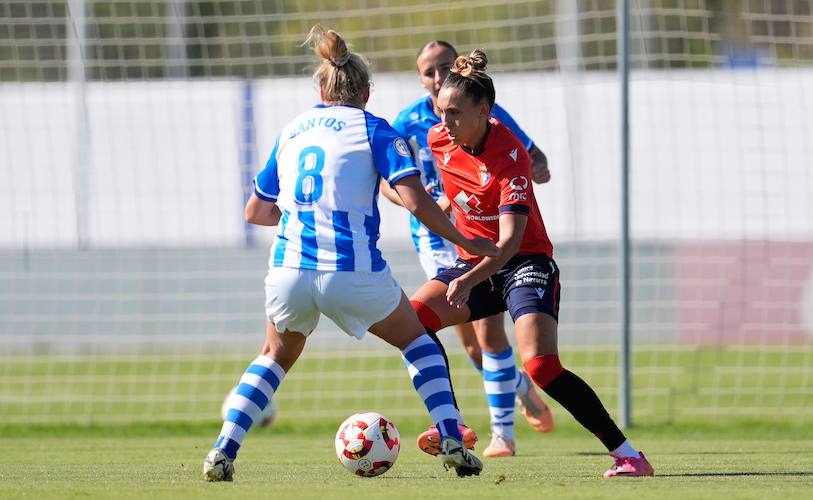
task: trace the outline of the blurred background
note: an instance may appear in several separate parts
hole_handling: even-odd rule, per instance
[[[335,29],[373,64],[374,91],[367,110],[389,120],[423,93],[415,69],[416,51],[431,39],[448,40],[463,54],[476,47],[486,51],[500,102],[548,157],[553,180],[534,188],[563,273],[560,334],[563,362],[591,382],[613,413],[617,412],[620,318],[621,123],[615,0],[484,1],[268,0],[192,1],[2,0],[0,8],[0,423],[216,422],[222,399],[261,345],[265,320],[263,282],[273,229],[250,227],[243,222],[243,204],[283,125],[318,99],[311,77],[315,57],[300,45],[315,22]],[[630,0],[630,173],[632,421],[647,424],[693,421],[712,425],[735,420],[805,425],[813,419],[813,0]],[[425,415],[397,353],[372,337],[356,343],[323,318],[301,360],[278,392],[279,419],[291,423],[326,418],[338,421],[355,412],[371,408],[397,420]],[[408,295],[423,282],[404,211],[382,200],[381,247]],[[481,377],[468,364],[453,333],[445,331],[455,385],[464,413],[486,416]]]

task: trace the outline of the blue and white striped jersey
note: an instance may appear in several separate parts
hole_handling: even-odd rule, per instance
[[[382,175],[391,185],[406,176],[419,174],[405,140],[384,120],[355,107],[318,105],[299,116],[283,128],[265,167],[254,180],[255,194],[260,198],[277,204],[282,213],[279,229],[271,250],[270,266],[328,271],[381,271],[387,266],[377,247],[380,219],[377,204],[379,182]]]
[[[421,171],[421,179],[424,185],[432,188],[430,192],[436,200],[443,194],[440,182],[440,175],[435,166],[432,153],[427,143],[427,137],[429,129],[440,123],[440,119],[434,112],[430,94],[426,94],[402,110],[391,125],[400,135],[406,139],[410,147],[414,158]],[[418,252],[441,249],[446,245],[443,238],[429,231],[414,215],[410,214],[410,224],[414,246]],[[510,115],[505,110],[495,103],[492,110],[492,116],[510,128],[528,150],[533,146],[533,142]]]

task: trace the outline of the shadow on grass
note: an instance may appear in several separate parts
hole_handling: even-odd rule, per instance
[[[729,477],[752,476],[813,476],[813,472],[807,471],[796,471],[774,472],[749,472],[744,471],[740,472],[695,472],[685,473],[663,474],[656,473],[656,477]]]
[[[690,455],[694,456],[701,455],[752,455],[757,452],[751,450],[744,450],[742,451],[701,451],[671,452],[663,454],[665,455]],[[804,449],[802,450],[796,450],[760,451],[758,452],[760,455],[771,454],[783,455],[796,453],[801,454],[810,453],[811,449]],[[608,452],[576,452],[575,455],[582,456],[608,456]],[[649,453],[646,454],[649,458]]]

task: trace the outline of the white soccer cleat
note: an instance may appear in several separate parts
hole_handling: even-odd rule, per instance
[[[228,458],[221,449],[213,448],[204,460],[203,469],[203,478],[207,481],[213,482],[226,481],[233,482],[234,469],[233,460]]]
[[[479,475],[483,468],[483,463],[472,453],[462,445],[460,441],[448,436],[443,438],[440,446],[441,450],[439,456],[445,469],[454,468],[458,476],[462,477],[474,475]]]
[[[511,457],[516,455],[516,446],[515,441],[498,434],[492,434],[491,442],[487,448],[482,452],[482,456],[485,458]]]

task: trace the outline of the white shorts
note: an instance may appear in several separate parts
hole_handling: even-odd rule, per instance
[[[321,313],[327,316],[348,334],[360,339],[364,337],[369,327],[390,315],[399,304],[403,292],[391,274],[389,267],[379,272],[338,272],[279,267],[271,267],[265,279],[266,303],[266,316],[276,327],[279,332],[287,330],[299,332],[307,336],[316,328]]]
[[[453,247],[447,246],[440,249],[435,249],[419,252],[418,253],[419,260],[428,280],[434,278],[440,271],[451,268],[455,265],[458,255]]]

